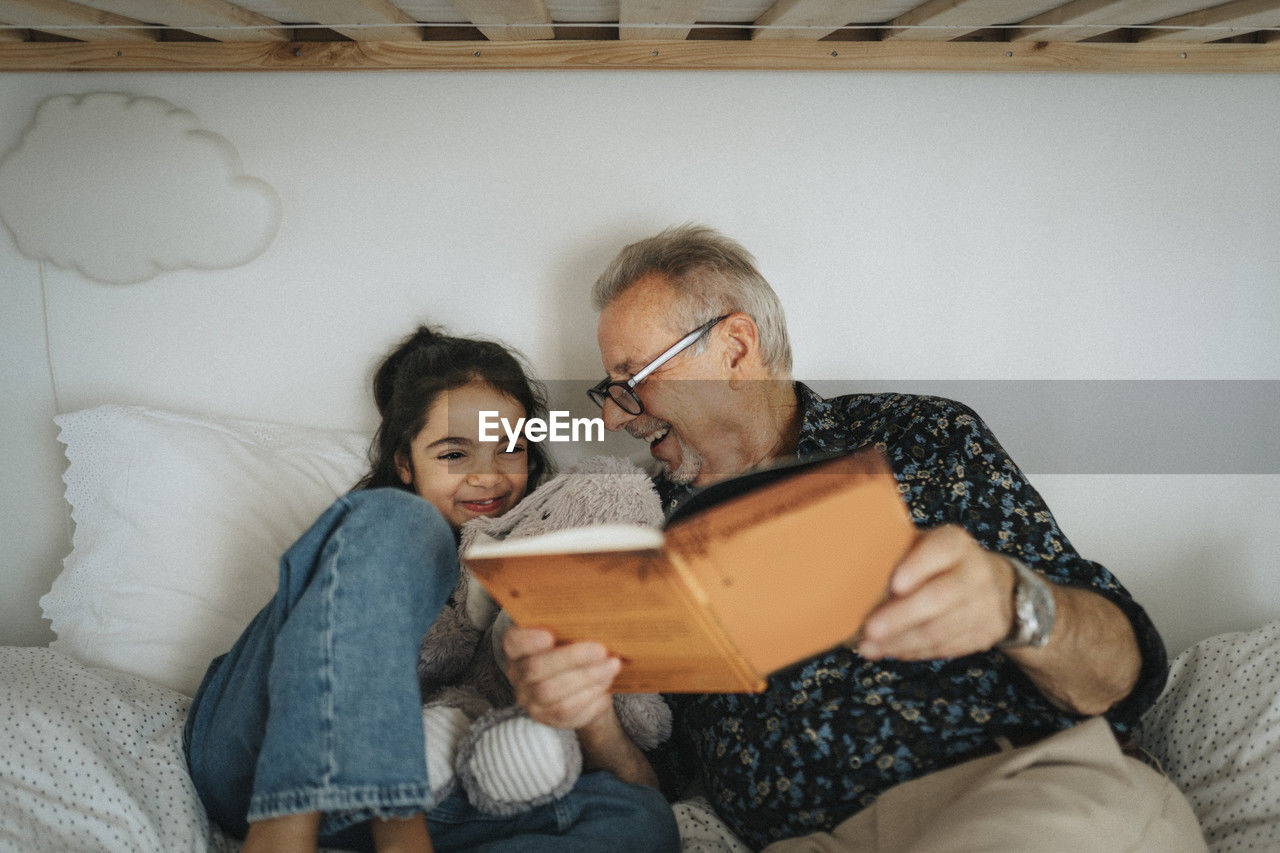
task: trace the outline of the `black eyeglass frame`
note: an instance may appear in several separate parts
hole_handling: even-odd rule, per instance
[[[717,324],[731,315],[725,314],[713,319],[687,334],[627,380],[610,380],[607,376],[598,384],[587,390],[587,396],[603,410],[606,400],[611,400],[625,412],[633,416],[643,414],[644,406],[635,390],[636,386],[660,367],[693,344],[710,331]]]

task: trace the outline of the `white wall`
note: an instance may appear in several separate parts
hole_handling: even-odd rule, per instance
[[[367,379],[377,355],[418,320],[498,336],[524,350],[544,377],[582,380],[599,372],[585,290],[617,247],[667,225],[693,219],[717,226],[753,249],[789,311],[799,377],[837,380],[1280,379],[1280,76],[862,74],[702,72],[385,73],[0,75],[0,150],[12,146],[44,97],[102,90],[160,97],[186,109],[237,147],[247,172],[274,186],[285,211],[277,241],[252,263],[228,271],[167,273],[137,286],[107,286],[45,263],[50,358],[46,359],[40,265],[19,255],[9,234],[0,230],[1,477],[0,642],[38,644],[51,637],[36,605],[70,546],[52,414],[114,401],[313,425],[370,428]],[[1111,567],[1150,608],[1174,652],[1199,637],[1280,617],[1280,590],[1270,546],[1280,528],[1279,466],[1273,457],[1247,475],[1133,474],[1028,467],[1079,550]]]

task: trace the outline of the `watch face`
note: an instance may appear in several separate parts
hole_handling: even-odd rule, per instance
[[[1018,623],[1016,634],[1017,641],[1026,642],[1031,641],[1038,627],[1039,621],[1037,617],[1036,605],[1032,591],[1028,589],[1028,584],[1019,579],[1016,601],[1016,618]]]
[[[1047,642],[1049,634],[1053,627],[1055,606],[1051,591],[1045,582],[1033,576],[1033,582],[1028,584],[1028,597],[1032,616],[1028,620],[1030,628],[1028,638],[1031,645],[1042,646]]]
[[[1006,647],[1031,646],[1042,646],[1046,643],[1054,621],[1054,602],[1051,591],[1046,582],[1020,562],[1015,561],[1016,577],[1014,606],[1015,618],[1010,637],[1005,643]]]

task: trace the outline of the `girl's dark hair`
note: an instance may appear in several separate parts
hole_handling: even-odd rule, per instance
[[[411,460],[411,442],[424,426],[427,412],[441,393],[478,381],[513,399],[523,407],[527,418],[546,417],[546,396],[542,385],[528,377],[517,355],[502,345],[493,341],[449,336],[426,326],[420,326],[384,359],[374,376],[373,391],[381,422],[370,449],[371,470],[354,488],[366,489],[390,486],[413,492],[413,487],[402,482],[396,464],[398,453]],[[528,442],[529,481],[528,490],[532,490],[552,473],[552,462],[541,442]]]

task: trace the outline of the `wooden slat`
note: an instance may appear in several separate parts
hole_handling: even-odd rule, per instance
[[[69,0],[0,0],[0,17],[17,26],[46,31],[85,41],[106,41],[128,43],[159,41],[159,31],[137,28],[142,22],[101,11]]]
[[[706,0],[695,0],[689,3],[682,0],[619,0],[619,38],[623,40],[664,39],[679,40],[687,37]]]
[[[221,41],[291,41],[291,33],[274,20],[223,0],[92,0],[96,8],[122,16],[181,29]]]
[[[322,25],[356,41],[417,41],[423,38],[422,28],[413,19],[387,0],[279,0],[296,13],[298,23],[313,23]]]
[[[12,25],[5,21],[0,21],[0,42],[21,42],[26,40],[28,31],[25,29],[10,29]]]
[[[354,42],[269,44],[198,42],[164,42],[142,45],[112,45],[32,42],[0,44],[0,71],[139,71],[158,70],[249,71],[398,69],[407,70],[599,69],[930,71],[1280,72],[1280,45],[1244,44],[1177,45],[1149,43],[854,42],[816,42],[805,40],[688,41],[635,41],[423,42],[367,43]]]
[[[872,4],[871,0],[779,0],[754,22],[757,28],[752,33],[752,39],[798,39],[817,40],[858,19],[861,12]]]
[[[555,35],[550,14],[543,0],[450,0],[451,5],[464,15],[491,41],[506,41],[540,39],[553,39]]]
[[[1009,37],[1014,41],[1042,41],[1071,42],[1103,34],[1111,30],[1149,23],[1158,20],[1204,9],[1205,0],[1163,0],[1157,4],[1144,0],[1072,0],[1070,2],[1023,22]]]
[[[1038,0],[930,0],[894,20],[882,35],[882,39],[949,40],[986,28],[1019,22],[1042,12],[1056,4]]]
[[[1160,29],[1146,30],[1139,34],[1138,41],[1158,41],[1188,43],[1202,43],[1232,36],[1240,33],[1267,27],[1280,27],[1280,0],[1235,0],[1218,6],[1157,22]],[[1166,27],[1216,27],[1233,28],[1236,32],[1226,29],[1163,29]]]

